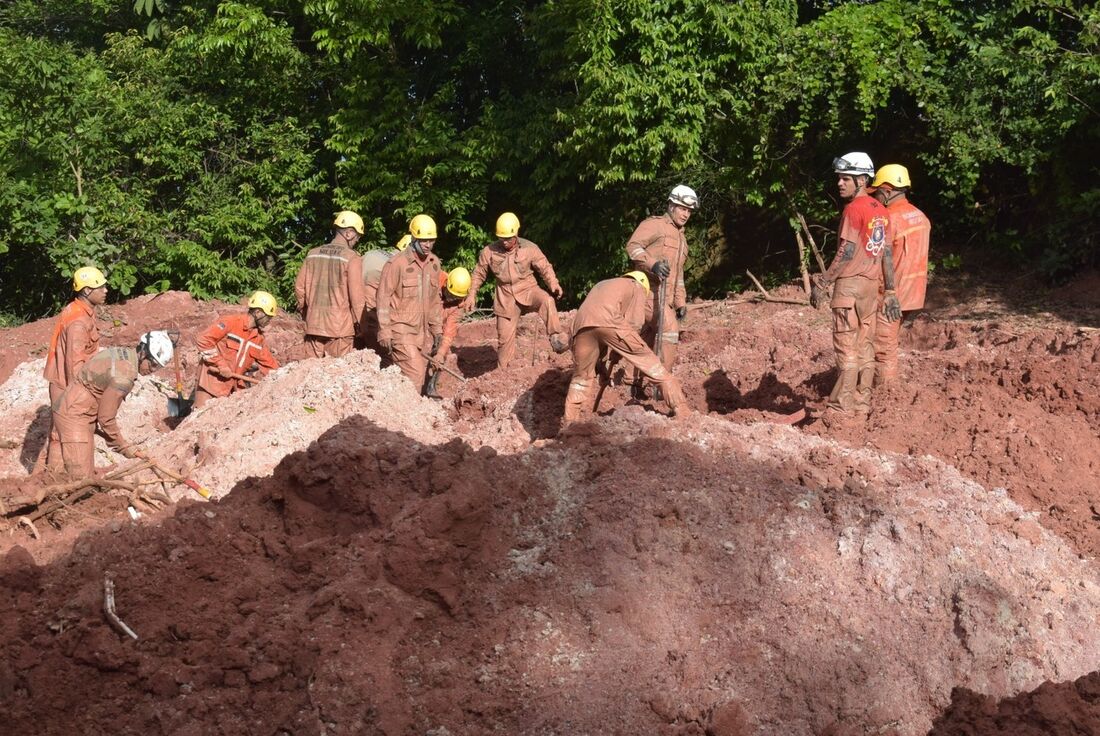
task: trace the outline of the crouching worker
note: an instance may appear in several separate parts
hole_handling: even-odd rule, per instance
[[[279,368],[278,362],[264,345],[265,339],[264,330],[277,313],[277,302],[271,294],[265,291],[256,291],[249,299],[247,312],[243,314],[224,315],[195,340],[201,355],[194,407],[200,408],[211,399],[225,397],[240,389],[247,387],[249,381],[241,377],[257,365],[261,376],[265,376],[271,371]]]
[[[437,389],[438,379],[457,334],[460,321],[465,312],[463,305],[471,284],[471,275],[465,267],[458,267],[447,273],[441,274],[441,295],[443,308],[442,339],[436,352],[431,356],[428,379],[424,391],[425,396],[436,399],[442,398]]]
[[[598,387],[597,364],[609,351],[613,351],[659,387],[672,415],[682,411],[684,399],[679,382],[639,335],[645,321],[650,288],[648,278],[642,271],[632,271],[624,276],[599,282],[591,290],[577,311],[573,321],[572,344],[574,371],[566,396],[563,421],[565,425],[588,418],[595,409],[595,398]]]
[[[117,415],[122,402],[130,392],[138,375],[146,375],[170,363],[174,350],[172,342],[165,331],[152,331],[142,335],[137,348],[115,347],[102,350],[87,362],[53,405],[53,421],[59,432],[62,457],[66,473],[75,478],[84,478],[94,473],[94,436],[97,430],[107,440],[108,446],[129,458],[144,456],[137,448],[126,441],[117,422]]]

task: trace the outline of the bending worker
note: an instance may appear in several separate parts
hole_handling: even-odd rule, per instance
[[[537,311],[545,324],[552,349],[559,354],[568,349],[565,333],[561,330],[555,300],[564,294],[552,266],[537,244],[518,236],[520,222],[516,215],[506,211],[497,219],[495,233],[498,239],[481,250],[473,275],[469,294],[463,304],[465,311],[474,309],[477,292],[491,272],[496,278],[494,301],[498,338],[498,368],[506,367],[514,356],[517,326],[520,315]],[[539,274],[549,288],[550,294],[539,287],[534,274]]]
[[[469,271],[463,267],[457,267],[448,274],[441,274],[441,293],[443,313],[442,326],[442,341],[432,357],[432,366],[429,370],[429,376],[424,395],[430,398],[442,398],[437,389],[438,379],[441,372],[440,366],[444,365],[457,334],[460,321],[465,312],[461,306],[469,292],[471,277]]]
[[[74,300],[64,308],[59,316],[52,335],[43,375],[47,380],[51,405],[58,400],[64,390],[71,384],[86,362],[94,356],[99,348],[99,333],[95,317],[95,307],[105,303],[108,291],[104,274],[95,267],[84,267],[75,272],[73,282]],[[62,466],[60,439],[56,426],[51,423],[46,452],[46,468],[52,470],[60,470]]]
[[[648,277],[640,271],[633,271],[621,277],[601,281],[594,286],[574,316],[572,343],[574,369],[566,397],[563,421],[566,425],[589,417],[595,409],[594,401],[597,390],[597,363],[612,349],[643,375],[659,387],[663,398],[674,416],[681,410],[684,398],[679,382],[645,343],[639,333],[645,321],[650,289]]]
[[[295,292],[299,309],[305,321],[305,344],[308,357],[340,357],[351,351],[364,304],[364,294],[361,273],[360,257],[353,249],[364,232],[364,223],[359,215],[350,211],[340,211],[334,221],[335,232],[331,242],[309,251],[295,282]]]
[[[249,297],[247,313],[224,315],[195,339],[200,355],[199,373],[195,394],[194,408],[200,408],[212,398],[223,398],[248,385],[242,377],[256,364],[262,377],[280,366],[265,344],[264,330],[277,313],[277,302],[273,295],[265,291],[256,291]]]
[[[59,431],[65,471],[76,479],[86,477],[94,473],[94,436],[97,430],[107,441],[108,446],[129,458],[144,456],[137,448],[126,441],[117,422],[117,414],[123,401],[130,392],[138,375],[146,375],[171,362],[174,350],[170,337],[163,331],[152,331],[142,335],[137,348],[113,347],[101,351],[85,364],[74,379],[53,405],[53,421]]]
[[[423,393],[427,378],[428,356],[436,353],[442,341],[442,305],[439,283],[443,272],[438,258],[431,252],[437,238],[436,222],[428,215],[420,214],[413,218],[410,224],[411,241],[407,249],[393,257],[384,267],[377,292],[378,341],[384,352],[388,354],[419,391]],[[430,353],[423,352],[430,338]]]
[[[371,349],[377,353],[382,352],[377,340],[378,327],[377,314],[377,292],[383,268],[393,256],[407,248],[411,238],[411,234],[405,234],[394,246],[393,250],[372,249],[361,256],[362,279],[364,290],[364,309],[359,325],[359,340],[362,347]]]

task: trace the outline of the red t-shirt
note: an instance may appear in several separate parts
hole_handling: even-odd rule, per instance
[[[860,277],[875,280],[882,280],[882,255],[885,247],[893,242],[893,233],[886,207],[877,200],[867,194],[861,194],[849,202],[844,209],[838,233],[838,249],[834,264],[843,252],[843,245],[847,240],[856,243],[856,251],[852,259],[841,265],[837,278]]]

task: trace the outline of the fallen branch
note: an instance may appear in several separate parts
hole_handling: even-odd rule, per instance
[[[139,637],[131,628],[120,619],[115,610],[114,589],[114,584],[110,577],[105,577],[104,586],[104,608],[105,614],[110,624],[119,632],[137,641]]]
[[[38,504],[38,508],[34,513],[29,515],[30,520],[34,521],[56,510],[81,500],[86,496],[98,490],[114,489],[127,491],[131,493],[136,492],[136,488],[133,484],[121,481],[113,481],[101,479],[96,479],[89,481],[79,488],[68,495],[45,504]]]
[[[746,270],[747,274],[756,286],[761,298],[766,302],[773,303],[799,305],[804,306],[809,304],[805,301],[789,299],[773,296],[768,292],[754,275],[750,271]]]
[[[817,261],[821,273],[825,273],[827,270],[821,253],[804,217],[799,211],[795,213],[805,233],[807,239],[812,249]]]
[[[807,260],[806,247],[804,241],[800,232],[795,232],[798,249],[800,271],[802,278],[804,290],[809,295],[811,291],[811,283],[807,265]]]

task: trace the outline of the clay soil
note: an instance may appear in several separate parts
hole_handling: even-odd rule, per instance
[[[213,404],[179,424],[163,415],[169,374],[141,380],[126,404],[121,422],[152,454],[216,492],[208,503],[184,487],[149,485],[174,500],[161,510],[119,492],[103,493],[36,522],[39,539],[11,519],[0,535],[0,720],[11,733],[272,734],[1071,734],[1100,733],[1100,577],[1096,560],[1100,545],[1100,335],[1095,304],[1027,309],[953,282],[934,284],[930,309],[902,328],[903,381],[877,392],[867,419],[833,417],[819,406],[833,379],[827,315],[805,307],[737,301],[694,305],[684,328],[678,365],[694,413],[669,421],[652,402],[631,403],[622,387],[608,388],[595,421],[558,431],[570,360],[551,353],[536,321],[522,321],[517,363],[495,371],[492,321],[464,324],[452,364],[469,380],[443,379],[444,403],[420,399],[399,373],[368,350],[338,360],[294,360],[300,325],[290,316],[275,322],[272,342],[287,365],[258,387]],[[51,325],[41,321],[4,332],[0,347],[0,499],[10,506],[54,481],[28,474],[45,432],[40,351]],[[126,344],[151,327],[176,326],[189,339],[228,307],[170,294],[112,307],[104,323],[104,344]],[[111,629],[102,611],[106,578],[113,580],[118,614],[140,637],[135,641]],[[103,470],[122,460],[101,447]]]

